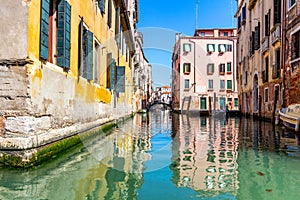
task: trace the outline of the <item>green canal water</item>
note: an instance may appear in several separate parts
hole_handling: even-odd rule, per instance
[[[299,137],[287,131],[281,127],[274,127],[269,123],[247,119],[231,118],[227,120],[219,118],[196,117],[184,115],[177,115],[157,108],[146,114],[138,114],[131,120],[125,122],[110,133],[105,135],[101,134],[91,141],[84,141],[84,146],[63,156],[41,166],[31,169],[16,169],[0,168],[0,199],[63,199],[67,200],[76,199],[147,199],[151,200],[160,199],[243,199],[286,199],[300,199],[300,162]]]

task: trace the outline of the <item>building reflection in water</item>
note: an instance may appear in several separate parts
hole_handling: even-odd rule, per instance
[[[239,152],[237,162],[239,166],[238,170],[239,174],[238,178],[240,186],[239,191],[239,199],[299,199],[299,194],[296,189],[300,182],[298,170],[300,166],[299,160],[300,156],[299,145],[299,137],[298,135],[279,126],[274,126],[270,123],[257,120],[248,120],[242,118],[240,122],[239,147]]]
[[[80,181],[80,185],[76,191],[81,192],[87,192],[87,190],[82,190],[83,187],[89,187],[87,197],[93,199],[137,199],[137,190],[142,186],[143,182],[144,162],[145,162],[151,159],[151,155],[147,151],[151,150],[151,134],[149,130],[149,115],[145,114],[136,116],[133,121],[128,121],[123,125],[121,125],[122,129],[116,129],[112,134],[101,137],[98,141],[93,139],[92,143],[86,146],[91,154],[100,162],[100,166],[89,170],[91,173],[86,175],[83,180]],[[96,181],[95,179],[95,173],[100,175]],[[83,195],[75,195],[81,197]]]
[[[173,115],[174,120],[173,125],[174,130],[172,148],[173,153],[171,169],[173,172],[172,182],[179,187],[188,187],[194,190],[205,192],[215,195],[219,193],[226,193],[236,195],[238,187],[238,172],[237,170],[238,166],[236,161],[237,157],[238,139],[238,119],[230,119],[226,122],[217,119],[204,117],[190,117],[186,115]]]
[[[286,187],[286,185],[299,182],[299,176],[295,176],[291,175],[292,171],[287,171],[287,169],[298,169],[299,163],[297,159],[292,159],[289,157],[300,157],[299,144],[299,136],[280,127],[275,127],[271,123],[242,118],[230,118],[226,121],[212,118],[202,117],[190,117],[186,115],[173,115],[173,122],[172,163],[170,167],[173,173],[172,182],[178,187],[185,187],[190,188],[198,192],[200,196],[213,197],[226,194],[225,199],[267,199],[280,196],[295,197],[290,191],[290,187]]]

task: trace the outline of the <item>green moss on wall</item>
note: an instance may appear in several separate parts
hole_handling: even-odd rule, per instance
[[[13,167],[17,167],[26,168],[36,166],[51,160],[56,159],[61,156],[67,152],[73,151],[83,146],[82,140],[88,141],[92,139],[97,135],[109,132],[118,124],[115,123],[109,123],[100,127],[89,130],[64,139],[44,146],[37,148],[35,153],[32,154],[31,158],[26,160],[24,156],[25,151],[13,151],[1,152],[0,157],[0,165]]]

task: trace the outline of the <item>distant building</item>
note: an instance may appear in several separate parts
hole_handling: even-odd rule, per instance
[[[236,30],[230,28],[228,29],[196,29],[193,37],[187,36],[182,36],[179,34],[176,35],[176,42],[173,53],[172,60],[172,81],[173,103],[173,109],[179,111],[183,111],[187,110],[199,112],[209,112],[215,110],[225,110],[227,105],[230,110],[239,110],[236,76]]]
[[[159,100],[162,102],[166,103],[170,103],[172,98],[172,96],[171,87],[169,86],[162,86],[160,87],[156,87],[156,91],[159,95]]]
[[[136,52],[134,56],[134,66],[133,70],[134,82],[134,90],[135,94],[134,99],[134,110],[136,111],[140,111],[141,109],[145,109],[145,107],[149,100],[152,92],[152,67],[149,63],[145,56],[143,49],[143,37],[142,33],[138,32],[136,32],[135,37],[135,44]]]

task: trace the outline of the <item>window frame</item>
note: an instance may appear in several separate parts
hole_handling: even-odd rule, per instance
[[[220,75],[224,75],[226,71],[224,70],[226,70],[225,65],[225,63],[220,63],[219,66],[219,73]]]
[[[189,79],[184,79],[184,88],[185,90],[189,90],[190,86],[189,80],[190,81]]]
[[[189,75],[191,71],[191,63],[184,63],[183,66],[183,72],[185,75]]]
[[[214,88],[214,86],[213,79],[209,79],[208,82],[208,90],[213,90]]]
[[[265,103],[269,102],[269,88],[264,88],[264,101]]]
[[[183,43],[183,52],[191,52],[192,50],[192,45],[189,43]]]
[[[226,68],[226,72],[227,74],[231,74],[232,72],[232,62],[227,62]],[[229,71],[229,69],[230,69],[230,70]]]
[[[208,63],[207,66],[207,75],[213,75],[214,73],[214,63]]]
[[[227,90],[231,90],[234,88],[232,87],[233,85],[232,86],[233,81],[231,80],[227,80],[226,82],[226,86]],[[229,84],[229,83],[230,83],[231,84]],[[230,88],[229,86],[230,85]]]
[[[225,84],[225,80],[221,79],[223,80],[220,80],[220,90],[225,90],[226,89]]]

